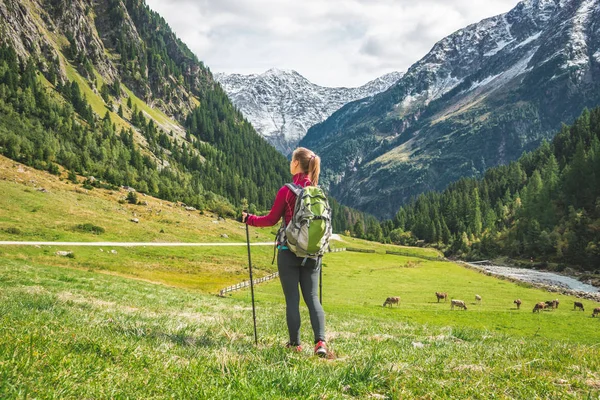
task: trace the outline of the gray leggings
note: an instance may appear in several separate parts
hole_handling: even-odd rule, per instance
[[[299,285],[302,291],[303,298],[308,307],[314,336],[315,343],[321,340],[325,341],[325,317],[324,312],[318,297],[318,288],[319,274],[321,266],[321,259],[316,260],[312,259],[307,260],[305,266],[301,266],[303,258],[297,256],[289,250],[279,250],[277,259],[279,275],[286,302],[286,317],[289,334],[290,343],[296,345],[300,345],[300,329],[301,321],[299,307],[300,296],[299,295]]]

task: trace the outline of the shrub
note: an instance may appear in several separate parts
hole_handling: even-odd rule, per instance
[[[17,235],[21,235],[22,233],[23,232],[19,229],[14,227],[8,227],[10,228],[5,228],[4,231],[9,234]]]
[[[60,169],[58,165],[54,163],[50,162],[48,166],[48,172],[54,175],[60,175]]]
[[[126,199],[131,204],[132,204],[136,205],[138,202],[138,197],[136,192],[129,192]]]
[[[68,174],[68,180],[73,183],[77,184],[78,182],[77,174],[72,170],[70,170]]]
[[[105,229],[99,226],[94,225],[90,223],[84,223],[86,224],[82,224],[76,225],[74,229],[77,231],[89,233],[93,233],[93,234],[97,235],[101,234],[105,232]]]
[[[227,204],[223,202],[220,202],[215,204],[212,208],[214,212],[218,214],[219,216],[224,218],[227,217],[235,217],[236,213],[234,208],[229,204]]]

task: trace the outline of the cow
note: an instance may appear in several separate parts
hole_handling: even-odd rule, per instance
[[[595,316],[600,314],[600,307],[598,307],[594,309],[593,312],[592,317],[596,317]]]
[[[534,307],[533,311],[535,314],[535,312],[539,313],[541,311],[539,310],[544,310],[547,306],[547,304],[543,302],[538,302]]]
[[[517,299],[512,303],[516,304],[518,310],[519,308],[520,310],[520,306],[522,303],[523,302],[519,299]]]
[[[447,297],[448,297],[447,293],[443,292],[437,292],[435,293],[437,298],[438,304],[441,299],[444,299],[444,301],[447,301]]]
[[[553,309],[557,309],[559,304],[559,303],[558,299],[554,299],[556,300],[546,301],[545,303],[547,307],[551,307]]]
[[[467,310],[467,307],[464,301],[452,299],[451,302],[451,309],[454,309],[455,306],[464,309],[462,310]]]
[[[482,299],[480,295],[476,294],[475,296],[475,300],[479,303],[480,303]]]
[[[574,302],[574,310],[578,309],[577,308],[581,309],[581,311],[584,311],[584,305],[580,302]]]
[[[389,304],[389,305],[391,308],[393,304],[395,304],[399,305],[400,298],[398,297],[388,297],[383,304],[383,308],[384,307]]]

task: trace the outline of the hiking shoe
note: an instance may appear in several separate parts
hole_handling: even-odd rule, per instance
[[[302,346],[298,344],[294,344],[289,342],[286,344],[286,348],[289,349],[291,349],[297,352],[301,352],[302,350]]]
[[[316,345],[315,346],[314,353],[319,357],[326,357],[327,355],[327,350],[326,345],[324,341],[318,341]]]

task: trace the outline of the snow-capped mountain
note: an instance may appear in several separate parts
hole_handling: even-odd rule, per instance
[[[318,149],[323,156],[323,184],[330,185],[331,193],[346,204],[382,216],[391,216],[404,201],[426,190],[442,190],[448,183],[461,177],[480,174],[488,167],[509,162],[556,133],[562,122],[569,123],[585,108],[600,104],[600,0],[524,0],[508,13],[485,19],[458,31],[436,43],[428,54],[412,66],[398,82],[383,93],[347,104],[322,123],[310,129],[300,145]]]
[[[262,135],[281,152],[287,156],[304,136],[310,127],[324,120],[348,102],[372,96],[387,89],[402,77],[402,73],[394,72],[385,75],[356,88],[337,87],[337,88],[324,87],[314,84],[295,71],[271,69],[264,73],[248,75],[232,74],[215,74],[215,79],[219,82],[232,101],[260,134]]]

